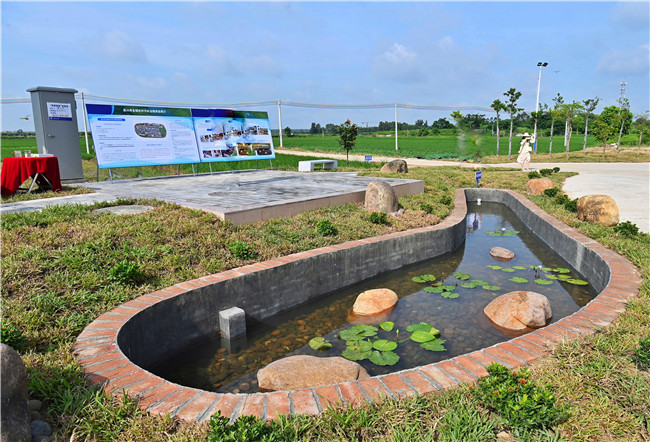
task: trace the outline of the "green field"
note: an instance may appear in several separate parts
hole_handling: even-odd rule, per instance
[[[472,137],[461,138],[457,136],[425,136],[421,137],[411,136],[400,136],[398,140],[399,150],[395,151],[395,139],[391,137],[376,137],[361,135],[357,138],[356,147],[349,153],[358,154],[371,154],[388,156],[413,157],[421,157],[426,158],[432,156],[455,157],[462,159],[474,159],[478,150],[481,156],[496,155],[496,137],[492,136]],[[283,137],[283,147],[289,149],[313,150],[323,152],[342,152],[337,136],[301,135],[292,137]],[[582,151],[584,135],[574,135],[571,140],[570,151]],[[563,145],[564,139],[562,135],[553,137],[553,153],[565,152]],[[542,153],[549,153],[550,137],[541,137],[539,141],[538,151]],[[500,155],[508,155],[508,137],[500,137]],[[512,154],[516,156],[519,146],[520,139],[513,136],[512,147]],[[587,148],[598,145],[598,141],[591,134],[588,138]],[[273,137],[276,149],[280,146],[279,137]]]

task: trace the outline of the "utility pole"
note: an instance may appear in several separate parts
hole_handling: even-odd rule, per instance
[[[539,116],[538,112],[539,110],[539,101],[541,81],[541,77],[542,67],[546,67],[548,64],[548,62],[538,62],[537,65],[539,67],[538,82],[537,92],[536,105],[535,111],[536,115],[534,127],[534,133],[533,138],[534,136],[533,150],[537,153],[537,132]]]
[[[395,103],[395,150],[398,151],[398,132],[397,113],[397,103]]]
[[[278,100],[277,104],[278,106],[279,126],[279,132],[280,144],[280,148],[284,147],[283,146],[283,136],[282,134],[283,130],[282,126],[281,109],[281,100]]]

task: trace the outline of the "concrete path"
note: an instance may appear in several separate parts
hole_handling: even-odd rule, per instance
[[[531,168],[535,170],[558,167],[564,172],[578,172],[579,175],[567,179],[563,188],[568,197],[575,198],[591,194],[603,194],[608,195],[615,199],[619,209],[621,221],[630,221],[637,225],[642,232],[650,233],[650,163],[531,163]],[[471,168],[476,168],[478,164],[462,162],[434,160],[427,160],[412,158],[404,158],[409,166],[457,166]],[[282,153],[305,156],[319,156],[313,152],[301,152],[290,150],[276,149],[276,153]],[[482,164],[483,167],[504,167],[521,168],[517,162],[498,164]],[[323,153],[322,157],[341,159],[345,159],[345,154]],[[396,158],[391,157],[373,156],[373,162],[387,162]],[[364,161],[364,155],[350,155],[350,160],[357,161]]]

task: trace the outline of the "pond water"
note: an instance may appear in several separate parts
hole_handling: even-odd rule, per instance
[[[545,295],[551,303],[554,322],[577,311],[597,294],[590,285],[576,285],[583,277],[525,227],[508,207],[494,203],[468,203],[467,230],[466,240],[456,251],[384,274],[325,296],[300,307],[249,326],[246,337],[229,343],[216,336],[210,337],[148,370],[175,383],[216,392],[248,393],[257,392],[256,372],[273,361],[289,355],[304,354],[324,357],[339,356],[346,348],[346,341],[339,339],[339,332],[354,325],[349,322],[348,313],[359,293],[374,288],[387,288],[395,291],[400,299],[395,309],[380,320],[394,322],[394,327],[389,332],[380,328],[370,340],[384,339],[399,343],[394,352],[400,360],[391,366],[376,365],[368,359],[358,361],[371,376],[383,374],[433,363],[508,340],[512,337],[497,330],[483,314],[484,307],[499,295],[518,290],[533,291]],[[439,330],[444,351],[423,350],[420,343],[409,339],[408,325],[426,322]],[[490,248],[503,247],[514,252],[516,257],[508,262],[498,262],[489,255]],[[325,351],[311,349],[308,344],[311,338],[323,336],[333,347]],[[450,298],[423,290],[433,284],[444,284],[453,293]],[[422,275],[434,275],[435,282],[414,282],[413,278]],[[487,283],[469,288],[473,280]],[[545,285],[538,284],[534,280],[547,280]],[[574,283],[564,281],[558,278],[572,279]]]

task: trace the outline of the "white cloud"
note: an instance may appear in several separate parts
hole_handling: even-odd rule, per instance
[[[138,85],[144,88],[157,89],[161,89],[166,88],[167,84],[166,80],[160,77],[149,78],[143,77],[136,77],[136,81]]]
[[[404,63],[410,63],[414,61],[417,55],[415,52],[409,50],[404,46],[398,43],[394,43],[390,48],[378,57],[379,61],[382,61],[387,63],[396,65]]]
[[[603,73],[627,75],[647,75],[650,67],[649,59],[650,55],[650,46],[646,44],[630,50],[612,50],[603,56],[598,66],[598,71]]]
[[[101,49],[104,55],[112,59],[116,60],[143,63],[147,62],[146,52],[140,42],[130,35],[124,32],[117,30],[113,30],[103,35],[101,42]]]
[[[394,43],[384,52],[375,58],[373,69],[377,74],[387,77],[395,81],[402,82],[418,82],[423,79],[423,75],[420,69],[419,62],[419,58],[417,53],[398,43]]]

